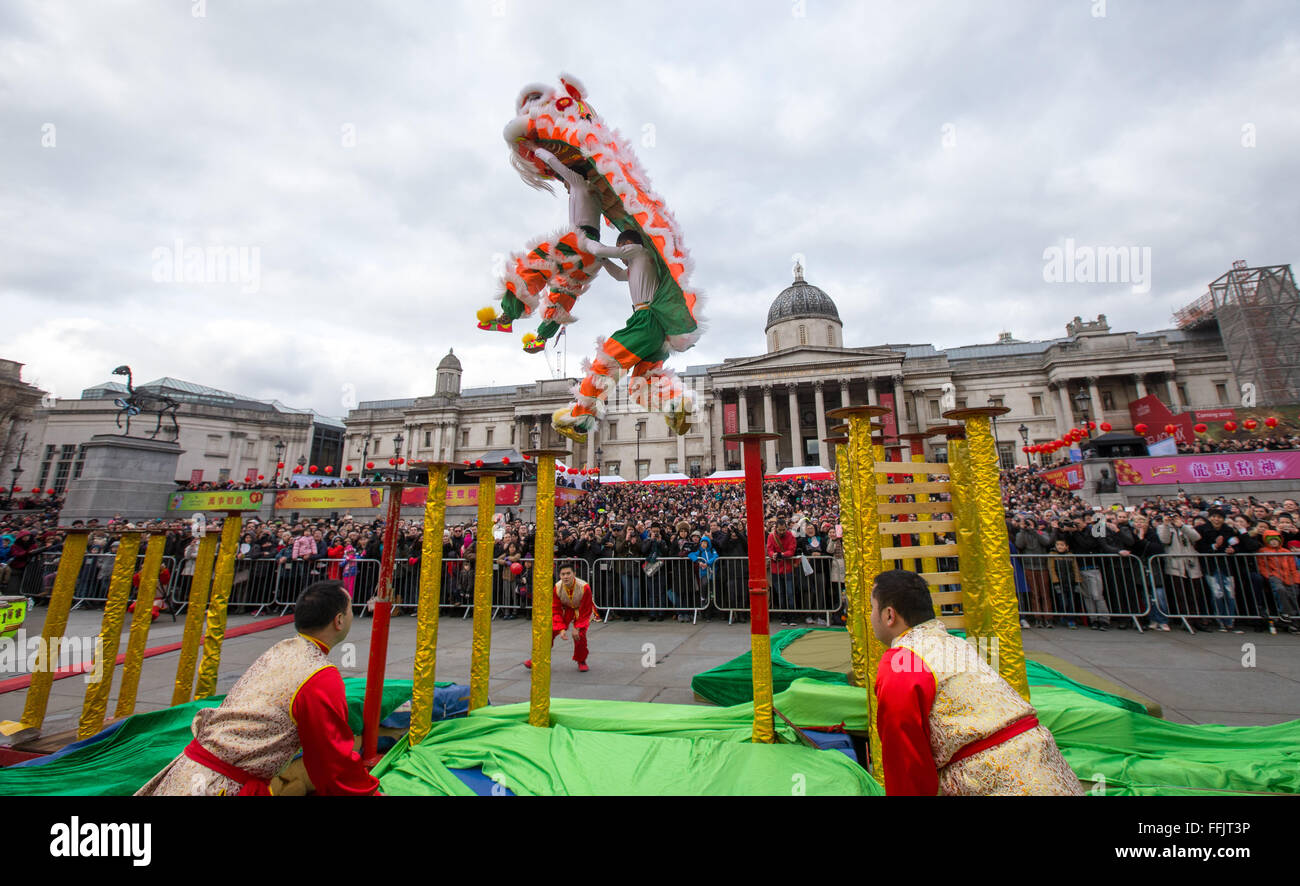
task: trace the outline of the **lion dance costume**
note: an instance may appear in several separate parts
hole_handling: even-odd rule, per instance
[[[563,435],[580,443],[604,415],[607,393],[626,375],[631,400],[646,409],[663,413],[670,428],[680,435],[687,432],[695,405],[693,395],[665,363],[671,353],[688,350],[698,339],[702,324],[699,308],[701,298],[689,281],[692,263],[675,219],[652,188],[628,142],[607,126],[587,101],[585,89],[573,76],[561,75],[559,88],[535,84],[524,87],[516,100],[516,116],[504,130],[513,165],[528,185],[549,191],[549,182],[559,177],[546,160],[559,161],[572,175],[563,176],[566,188],[585,180],[605,219],[620,232],[636,232],[647,255],[639,257],[640,281],[650,280],[654,291],[648,303],[638,304],[625,327],[597,341],[595,358],[583,361],[584,380],[574,389],[575,402],[554,412],[551,424]],[[501,310],[489,307],[478,311],[479,329],[512,332],[514,320],[540,314],[538,331],[523,336],[524,351],[537,352],[563,327],[575,321],[574,307],[603,265],[622,280],[622,273],[604,262],[616,253],[631,265],[626,247],[602,248],[603,258],[588,251],[600,232],[580,223],[571,209],[569,226],[550,236],[541,237],[508,257],[497,296]]]

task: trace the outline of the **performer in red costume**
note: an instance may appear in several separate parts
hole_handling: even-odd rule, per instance
[[[586,662],[588,654],[587,632],[591,619],[599,617],[593,602],[589,584],[577,578],[572,566],[564,565],[559,570],[560,580],[553,589],[553,638],[562,635],[567,641],[571,629],[573,633],[574,649],[573,659],[577,662],[580,673],[590,670]],[[532,659],[525,661],[525,667],[532,669]]]
[[[903,570],[881,572],[872,590],[871,623],[876,636],[890,647],[881,659],[875,686],[886,792],[891,795],[1082,795],[1080,783],[1060,753],[1050,732],[1038,723],[1035,709],[983,660],[973,645],[951,634],[935,616],[929,587],[918,574]]]
[[[317,795],[374,795],[379,783],[364,767],[354,749],[354,736],[349,726],[344,686],[338,669],[325,658],[332,647],[346,638],[352,623],[351,599],[338,581],[320,581],[309,586],[296,602],[295,621],[299,634],[274,645],[249,668],[218,707],[200,710],[193,723],[194,741],[136,794],[146,796],[217,795],[270,795],[270,780],[292,761],[301,746],[306,770]]]

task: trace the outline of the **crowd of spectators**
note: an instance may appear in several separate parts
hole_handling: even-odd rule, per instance
[[[1177,446],[1179,454],[1202,454],[1226,452],[1232,453],[1291,450],[1300,449],[1300,435],[1287,436],[1283,435],[1270,435],[1241,440],[1237,439],[1214,440],[1206,439],[1198,439],[1191,443],[1181,443]]]

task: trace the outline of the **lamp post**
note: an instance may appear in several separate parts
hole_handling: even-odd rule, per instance
[[[279,477],[282,469],[280,467],[283,460],[283,452],[286,448],[282,438],[277,437],[275,446],[276,456],[276,468],[273,482],[273,486],[278,484]]]
[[[1017,429],[1022,439],[1022,446],[1027,447],[1030,430],[1023,422]],[[1028,452],[1026,452],[1026,463],[1027,467],[1031,465],[1031,461]]]
[[[991,417],[991,431],[994,442],[995,452],[997,456],[999,470],[1002,468],[1001,455],[997,430],[997,422],[996,415]],[[990,395],[987,400],[988,407],[1000,407],[1001,405]]]
[[[638,481],[642,479],[639,474],[640,470],[640,443],[644,428],[644,422],[639,421],[636,425],[636,463],[635,467]]]
[[[600,482],[600,478],[603,472],[603,448],[598,445],[595,450],[595,454],[597,461],[596,469],[597,468],[596,482],[599,486]]]
[[[393,437],[394,451],[394,472],[395,479],[399,464],[399,460],[401,457],[401,449],[404,442],[404,436],[399,432]],[[404,465],[401,475],[405,475]]]
[[[15,466],[11,471],[11,482],[9,486],[7,498],[11,507],[14,499],[14,489],[16,485],[17,476],[21,473],[21,463],[27,439],[27,433],[25,432],[19,447],[17,458]]]

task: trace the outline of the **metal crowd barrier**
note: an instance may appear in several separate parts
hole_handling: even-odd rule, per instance
[[[74,610],[88,603],[104,604],[108,599],[108,586],[116,554],[112,553],[85,554],[73,592]],[[165,556],[162,560],[161,569],[167,571],[166,577],[160,572],[159,581],[165,596],[170,596],[172,585],[176,577],[177,567],[175,557]],[[47,575],[42,577],[41,594],[50,591],[60,554],[49,553],[41,556],[53,559],[43,564],[43,570]],[[145,546],[141,545],[135,566],[136,574],[142,569],[145,557]]]
[[[1022,618],[1031,622],[1044,621],[1050,624],[1071,623],[1076,619],[1087,619],[1089,628],[1095,624],[1108,627],[1114,619],[1130,619],[1140,632],[1145,626],[1143,619],[1151,615],[1152,597],[1150,580],[1141,559],[1130,554],[1011,554],[1013,569],[1018,573],[1016,582]]]
[[[1290,553],[1259,553],[1161,554],[1150,558],[1153,575],[1158,572],[1163,580],[1171,617],[1199,621],[1202,630],[1238,630],[1237,621],[1262,622],[1272,626],[1279,622],[1287,626],[1300,625],[1295,598],[1297,589],[1282,582],[1271,582],[1269,574],[1275,569],[1264,558],[1296,556]]]

